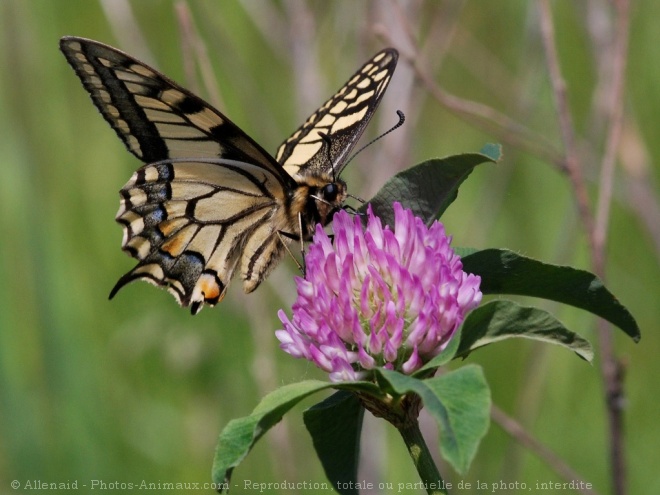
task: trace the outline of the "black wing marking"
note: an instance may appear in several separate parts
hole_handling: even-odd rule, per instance
[[[60,48],[90,94],[93,102],[130,151],[141,160],[147,163],[177,158],[222,158],[246,162],[263,168],[274,174],[283,185],[293,187],[295,183],[279,164],[259,145],[226,117],[202,99],[183,88],[159,72],[121,51],[96,41],[75,37],[65,37],[60,40]]]

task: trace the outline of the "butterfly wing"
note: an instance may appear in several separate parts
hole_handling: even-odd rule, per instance
[[[65,37],[60,40],[61,50],[91,96],[93,102],[130,151],[141,160],[148,163],[175,158],[205,157],[229,159],[253,164],[263,168],[278,176],[283,183],[292,183],[282,168],[265,150],[225,116],[206,102],[157,71],[134,58],[114,48],[95,41],[76,37]]]
[[[193,314],[197,313],[204,303],[215,304],[221,300],[235,271],[239,269],[246,293],[254,290],[282,257],[283,245],[277,235],[277,231],[291,229],[283,207],[285,192],[276,176],[260,167],[225,159],[221,164],[192,160],[178,163],[160,162],[146,165],[137,171],[120,192],[122,198],[116,220],[124,227],[123,248],[140,261],[134,269],[120,278],[110,294],[111,298],[124,285],[136,279],[142,279],[168,289],[182,306],[190,306]]]
[[[296,187],[295,181],[271,156],[227,118],[201,99],[141,62],[107,45],[77,37],[65,37],[60,40],[60,48],[90,94],[94,103],[131,152],[147,164],[136,172],[120,192],[122,200],[116,219],[124,228],[123,249],[139,260],[138,265],[119,280],[110,297],[129,281],[142,279],[167,288],[183,306],[191,305],[194,314],[205,302],[214,304],[221,299],[237,267],[247,292],[255,289],[281,256],[282,245],[277,236],[277,230],[292,231],[285,213],[286,192]]]
[[[291,176],[300,175],[327,175],[334,167],[334,173],[337,177],[342,170],[350,153],[362,134],[378,105],[389,83],[395,69],[399,54],[395,49],[389,48],[379,52],[360,68],[337,93],[309,117],[303,125],[290,137],[280,145],[276,154],[276,159]],[[319,133],[325,134],[329,137],[330,149],[327,141],[322,139]]]

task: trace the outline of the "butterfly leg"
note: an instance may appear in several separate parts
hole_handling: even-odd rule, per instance
[[[307,277],[306,276],[305,249],[303,235],[302,214],[300,213],[299,212],[298,217],[299,236],[300,242],[300,246],[303,264],[302,270],[303,274],[303,277]]]
[[[350,205],[344,205],[343,204],[342,209],[350,214],[357,215],[365,215],[365,214],[360,212],[352,206]]]
[[[344,205],[343,204],[342,209],[347,212],[351,215],[354,215],[360,217],[363,221],[365,217],[366,219],[366,214],[365,212],[361,212],[354,208],[353,206],[349,205]]]
[[[305,275],[305,271],[304,266],[300,264],[296,257],[293,254],[284,239],[285,237],[289,239],[296,240],[301,239],[301,237],[291,233],[283,231],[276,231],[276,232],[280,241],[283,245],[285,249],[290,256],[294,261],[301,272]],[[303,264],[304,262],[304,250],[303,252]]]

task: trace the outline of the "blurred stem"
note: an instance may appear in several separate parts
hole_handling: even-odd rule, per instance
[[[437,85],[433,77],[427,73],[420,61],[419,51],[415,51],[412,55],[402,50],[400,56],[411,64],[417,78],[432,96],[436,100],[449,111],[475,126],[496,136],[500,140],[513,146],[521,148],[550,162],[565,170],[561,154],[556,151],[548,142],[546,138],[535,133],[525,126],[490,106],[475,101],[462,98],[449,93]]]
[[[610,105],[612,110],[609,118],[605,152],[602,160],[598,203],[595,219],[591,208],[575,141],[575,134],[567,99],[565,83],[562,76],[556,46],[551,10],[548,0],[542,0],[538,3],[542,36],[551,80],[558,110],[559,119],[565,150],[565,164],[577,199],[578,209],[588,238],[593,270],[601,279],[605,279],[605,247],[616,158],[621,137],[624,114],[624,100],[623,95],[629,26],[629,0],[615,0],[616,29],[613,47],[604,59],[613,64]],[[610,468],[615,495],[624,495],[626,491],[626,474],[623,435],[623,367],[615,355],[611,327],[600,321],[598,335],[602,358],[601,363],[601,374],[604,383],[606,408],[608,413]]]
[[[611,112],[604,153],[601,165],[601,172],[594,230],[595,250],[593,254],[594,272],[604,279],[605,271],[606,243],[617,153],[620,147],[624,117],[624,103],[625,73],[627,57],[630,19],[630,0],[618,0],[614,2],[616,19],[613,47],[609,56],[604,59],[612,62],[612,80],[609,105]],[[626,471],[623,434],[624,374],[624,367],[615,354],[613,341],[612,328],[601,320],[598,325],[598,338],[602,354],[601,369],[605,390],[610,441],[610,461],[614,494],[621,495],[627,494]]]
[[[588,482],[581,477],[568,463],[557,455],[550,449],[529,433],[520,423],[493,404],[491,407],[491,419],[505,431],[531,452],[533,452],[557,473],[563,479],[577,482],[576,492],[583,495],[598,495],[598,492],[591,488],[587,488]]]
[[[564,166],[572,185],[577,201],[578,211],[586,232],[591,254],[595,252],[594,227],[594,220],[590,205],[589,197],[584,179],[576,145],[575,132],[568,102],[566,83],[562,75],[556,47],[554,26],[550,6],[548,0],[542,0],[539,4],[539,15],[542,39],[555,100],[564,149]]]
[[[440,474],[421,433],[417,419],[416,419],[408,422],[398,428],[400,433],[403,438],[409,453],[414,463],[424,488],[428,494],[449,494],[445,488],[445,483]]]

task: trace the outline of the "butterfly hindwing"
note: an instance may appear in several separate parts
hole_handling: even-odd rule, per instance
[[[338,176],[346,163],[349,154],[359,139],[377,107],[393,74],[398,58],[398,51],[388,48],[379,52],[366,63],[349,79],[347,83],[306,120],[304,124],[290,137],[280,145],[275,157],[291,175],[316,175],[330,172],[334,166],[334,175]],[[327,141],[320,136],[319,132],[329,136]],[[331,145],[328,153],[328,141]]]
[[[290,228],[280,206],[284,200],[284,190],[275,176],[258,167],[240,162],[209,163],[192,161],[186,162],[148,164],[138,170],[120,192],[122,198],[116,220],[124,227],[123,249],[139,260],[138,265],[120,279],[111,292],[111,297],[127,283],[139,278],[167,288],[184,307],[190,305],[195,314],[204,302],[213,305],[221,299],[236,269],[240,270],[246,292],[253,290],[281,257],[283,247],[277,235],[277,230]]]

